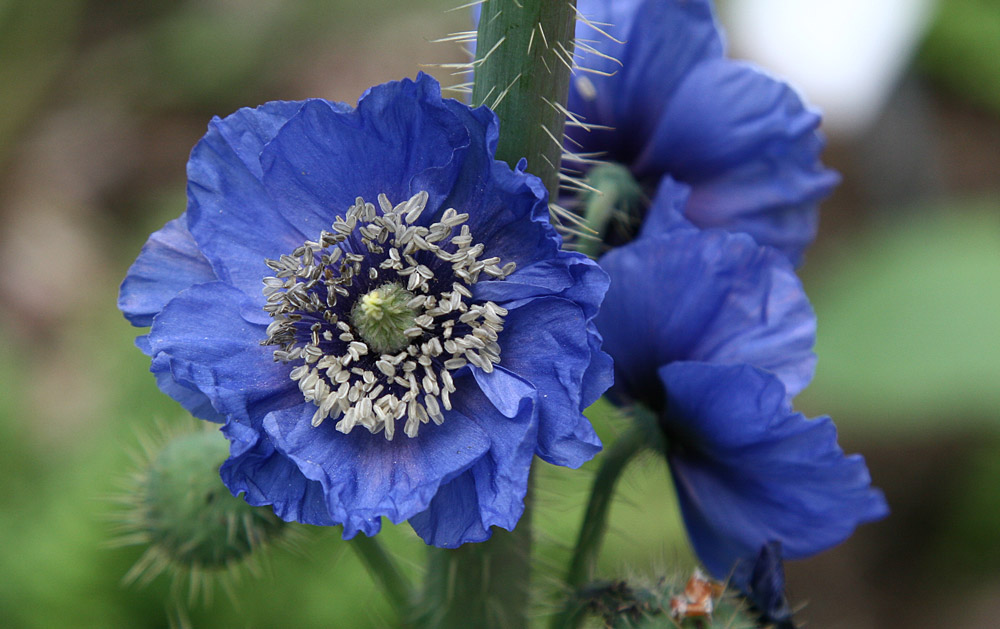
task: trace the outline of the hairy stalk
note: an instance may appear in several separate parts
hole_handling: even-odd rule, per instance
[[[542,179],[552,199],[556,198],[559,184],[558,171],[563,150],[562,145],[568,87],[573,63],[574,35],[576,21],[575,0],[488,0],[483,4],[478,30],[477,57],[474,63],[475,75],[472,98],[473,105],[489,105],[500,118],[500,134],[497,157],[513,167],[522,157],[527,159],[528,171]]]
[[[384,594],[399,616],[403,619],[411,610],[411,585],[399,569],[391,557],[376,538],[363,535],[357,536],[348,543],[370,574],[377,580]]]
[[[530,569],[531,533],[530,493],[530,485],[525,512],[514,531],[494,529],[492,537],[484,542],[466,544],[456,549],[430,549],[425,594],[412,625],[428,629],[464,629],[468,627],[491,629],[502,629],[528,626],[527,609],[530,595],[528,574]]]
[[[623,471],[636,455],[650,447],[661,449],[666,448],[662,434],[652,413],[643,407],[634,407],[631,413],[633,421],[631,427],[602,454],[600,467],[594,479],[590,497],[582,521],[580,531],[564,583],[572,593],[565,607],[552,619],[551,628],[558,629],[577,627],[583,618],[583,609],[575,593],[593,577],[594,568],[607,527],[608,516],[615,487]]]
[[[487,105],[497,113],[501,125],[496,157],[515,167],[522,158],[527,160],[527,171],[541,178],[552,199],[558,192],[562,142],[576,19],[575,0],[487,0],[482,5],[477,38],[477,57],[472,66],[475,73],[472,94],[472,105]],[[527,626],[531,563],[531,489],[529,484],[524,513],[513,532],[494,528],[491,539],[478,544],[467,544],[455,550],[430,549],[426,589],[412,624],[423,627],[448,628],[470,627],[491,628]]]

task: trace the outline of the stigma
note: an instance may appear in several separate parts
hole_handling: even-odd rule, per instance
[[[378,207],[360,198],[315,241],[308,241],[288,255],[265,262],[276,274],[264,278],[265,311],[273,318],[262,344],[279,346],[273,353],[275,361],[294,364],[288,376],[297,383],[305,401],[316,405],[311,425],[318,426],[328,419],[337,420],[336,429],[346,434],[359,426],[392,441],[399,422],[406,436],[415,437],[424,423],[442,424],[458,389],[455,377],[472,368],[491,373],[501,356],[500,338],[507,310],[490,301],[475,299],[472,287],[481,280],[502,280],[516,269],[513,262],[501,266],[500,257],[485,257],[486,244],[476,242],[467,223],[469,215],[448,207],[430,226],[416,225],[429,200],[426,192],[420,192],[394,207],[383,193],[378,198]]]

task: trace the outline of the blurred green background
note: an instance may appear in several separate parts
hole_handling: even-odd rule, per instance
[[[148,372],[148,360],[131,345],[135,332],[114,308],[118,284],[149,233],[183,210],[187,152],[202,135],[210,117],[271,100],[318,96],[353,103],[367,86],[415,74],[422,66],[464,60],[463,51],[453,45],[429,41],[470,27],[466,11],[447,11],[455,0],[0,0],[0,463],[6,488],[0,493],[0,627],[160,627],[168,624],[168,577],[143,588],[123,586],[120,580],[143,550],[109,546],[116,508],[113,498],[133,468],[140,437],[156,433],[155,425],[183,422],[183,411],[159,391]],[[815,383],[797,401],[807,415],[833,414],[845,449],[867,456],[875,483],[886,490],[894,515],[862,529],[849,542],[814,559],[788,565],[792,602],[807,604],[798,617],[815,627],[994,627],[1000,614],[1000,1],[950,0],[942,3],[912,63],[874,127],[857,139],[832,137],[826,162],[844,173],[845,182],[825,205],[817,246],[810,253],[802,275],[820,320]],[[218,591],[212,604],[189,609],[194,626],[383,626],[393,621],[386,601],[333,529],[303,529],[295,547],[271,551],[259,578],[246,575],[232,600]],[[648,459],[633,465],[621,486],[601,569],[610,577],[687,570],[691,564],[663,463]],[[574,537],[591,473],[538,466],[538,584],[542,592],[554,589]],[[407,526],[387,526],[380,537],[419,581],[423,549]],[[593,417],[606,441],[622,428],[616,419],[598,409]],[[423,67],[449,85],[462,80],[437,67]]]

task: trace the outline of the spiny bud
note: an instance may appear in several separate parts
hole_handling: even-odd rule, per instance
[[[579,603],[589,614],[600,616],[606,627],[618,629],[669,627],[708,629],[716,627],[734,629],[753,629],[759,626],[739,594],[726,588],[723,584],[710,580],[697,570],[688,580],[662,578],[653,583],[617,581],[602,581],[591,583],[578,592]]]
[[[187,580],[190,600],[197,598],[199,591],[207,600],[211,594],[213,577],[222,576],[227,589],[238,576],[238,567],[245,566],[256,572],[256,566],[249,561],[256,550],[281,536],[286,526],[270,509],[252,507],[243,500],[231,495],[219,479],[219,467],[228,455],[227,441],[215,432],[200,430],[171,438],[158,452],[147,457],[147,461],[133,477],[129,493],[122,501],[128,506],[121,517],[120,528],[124,534],[118,544],[147,544],[147,550],[124,577],[124,582],[145,585],[165,571],[173,575],[175,590],[179,590],[182,582]]]

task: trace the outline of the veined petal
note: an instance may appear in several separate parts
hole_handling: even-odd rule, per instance
[[[815,335],[815,315],[791,266],[780,253],[758,246],[748,236],[717,231],[679,230],[640,239],[606,254],[599,263],[611,275],[611,287],[596,322],[604,338],[604,348],[615,360],[615,393],[628,399],[638,399],[658,408],[662,391],[655,370],[673,361],[691,360],[725,364],[747,363],[774,372],[783,382],[792,397],[810,382],[816,359],[812,351]]]
[[[380,530],[382,515],[398,523],[426,510],[440,486],[462,473],[487,452],[490,446],[489,437],[473,422],[458,412],[448,412],[446,421],[441,426],[424,426],[418,438],[403,438],[390,441],[359,428],[347,434],[338,432],[331,421],[314,428],[310,423],[315,407],[304,404],[297,407],[269,414],[263,422],[266,433],[277,448],[296,464],[304,476],[322,484],[329,513],[333,521],[344,524],[344,538],[351,538],[359,532],[372,536]]]
[[[168,369],[154,373],[159,389],[180,404],[187,411],[195,417],[216,423],[224,423],[226,419],[224,415],[215,410],[209,397],[196,388],[176,381]]]
[[[500,366],[529,382],[539,391],[539,425],[537,454],[545,460],[558,465],[577,467],[591,458],[601,449],[600,441],[582,412],[592,400],[585,400],[582,395],[584,377],[592,363],[587,331],[588,321],[578,305],[560,298],[548,297],[534,300],[509,312],[501,341],[503,349]],[[559,361],[547,361],[542,357],[558,355]],[[602,374],[601,383],[607,383],[607,374]]]
[[[207,260],[198,248],[186,226],[186,215],[182,215],[151,235],[136,260],[130,268],[120,288],[118,307],[133,325],[141,327],[152,325],[153,317],[162,310],[167,303],[183,290],[195,284],[216,281],[216,276]]]
[[[473,421],[490,439],[490,450],[469,469],[440,488],[427,510],[410,519],[411,526],[428,544],[446,548],[454,548],[464,543],[483,541],[491,535],[490,527],[496,526],[509,530],[513,529],[523,512],[529,472],[534,452],[538,425],[535,390],[525,385],[514,401],[516,408],[512,416],[499,412],[487,394],[480,392],[469,377],[459,386],[463,394],[455,399],[455,409]]]
[[[588,318],[595,316],[604,298],[609,281],[605,272],[593,261],[577,253],[559,251],[553,257],[519,269],[502,281],[479,282],[475,287],[475,293],[478,298],[491,300],[510,308],[516,308],[521,304],[539,297],[556,296],[573,301],[582,306]]]
[[[371,88],[359,101],[357,109],[345,113],[320,100],[307,101],[296,115],[284,125],[262,153],[263,179],[267,192],[297,230],[315,239],[321,230],[330,228],[333,217],[346,211],[359,196],[374,204],[379,194],[385,194],[393,204],[403,202],[422,190],[429,194],[428,215],[433,214],[453,187],[469,143],[469,131],[442,101],[438,84],[424,74],[415,81],[406,80]]]
[[[188,227],[199,248],[211,264],[218,278],[239,288],[262,304],[260,279],[270,272],[263,261],[267,258],[275,258],[301,244],[304,238],[286,218],[285,209],[271,199],[260,180],[259,152],[273,137],[282,121],[300,108],[301,103],[276,102],[253,109],[242,109],[224,119],[214,118],[205,137],[193,148],[188,164]]]
[[[704,363],[677,362],[658,370],[668,397],[661,420],[670,448],[668,458],[689,536],[700,559],[716,578],[725,578],[738,560],[753,560],[762,545],[774,540],[781,543],[787,558],[801,558],[820,552],[845,540],[859,524],[879,519],[889,513],[881,492],[871,487],[870,475],[860,455],[846,456],[837,444],[835,427],[827,416],[812,420],[790,410],[782,383],[772,375],[747,365],[715,365]]]
[[[260,342],[266,338],[265,327],[247,322],[240,315],[240,309],[248,298],[239,290],[220,282],[193,286],[173,299],[156,318],[149,335],[149,347],[154,357],[152,371],[156,374],[169,373],[172,381],[189,389],[200,391],[210,400],[217,412],[244,420],[252,416],[259,416],[272,409],[302,403],[302,395],[288,375],[290,367],[273,361],[272,349],[260,346]]]
[[[319,482],[306,478],[292,461],[276,450],[270,440],[259,431],[238,422],[231,422],[221,429],[231,442],[231,455],[220,468],[221,479],[234,495],[243,494],[244,499],[251,505],[258,506],[271,505],[278,516],[287,521],[326,526],[335,524],[328,513],[322,486]]]

